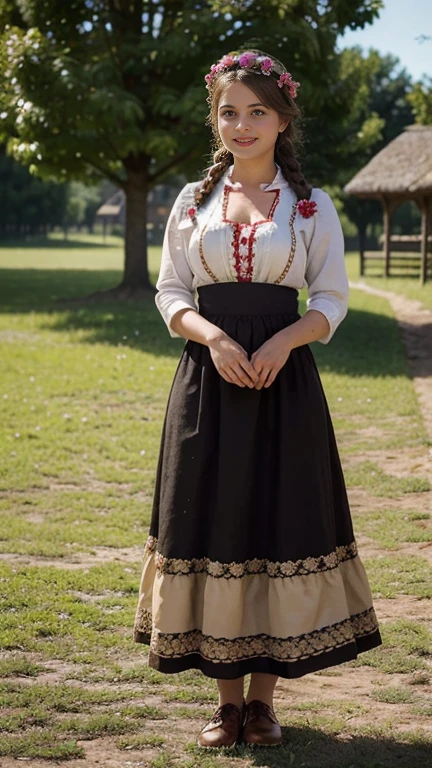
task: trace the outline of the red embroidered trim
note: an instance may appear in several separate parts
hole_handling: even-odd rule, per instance
[[[233,226],[233,237],[232,242],[234,267],[238,282],[252,282],[253,274],[253,267],[255,256],[254,247],[257,229],[260,224],[267,223],[271,221],[280,196],[280,190],[274,190],[275,196],[267,219],[261,220],[252,224],[245,222],[236,222],[227,219],[228,196],[231,188],[226,185],[224,189],[223,210],[223,222]],[[244,235],[242,231],[246,228],[250,229],[249,235]],[[247,245],[247,253],[241,253],[241,245],[244,249]]]
[[[253,274],[253,262],[255,254],[253,248],[255,229],[255,225],[246,225],[242,222],[233,223],[234,229],[232,243],[233,250],[234,268],[236,272],[238,282],[251,282]],[[251,232],[247,237],[242,234],[244,226],[251,227]],[[240,246],[247,246],[247,254],[241,253]]]

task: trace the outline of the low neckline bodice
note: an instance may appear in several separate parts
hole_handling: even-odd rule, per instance
[[[227,218],[227,212],[229,197],[229,193],[232,192],[240,191],[225,183],[223,194],[222,213],[222,219],[224,223],[235,226],[237,228],[243,228],[247,227],[251,228],[255,228],[259,225],[272,222],[275,210],[279,202],[280,196],[280,190],[269,190],[265,193],[274,193],[274,199],[271,205],[268,216],[255,222],[249,222],[237,221]]]

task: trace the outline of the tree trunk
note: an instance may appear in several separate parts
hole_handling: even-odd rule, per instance
[[[86,300],[94,301],[129,300],[139,299],[149,295],[149,291],[155,294],[155,289],[150,280],[148,270],[147,245],[147,209],[148,179],[147,166],[138,170],[127,168],[127,180],[124,187],[126,207],[125,228],[125,258],[123,279],[119,285],[111,289],[95,292],[87,296]],[[77,300],[73,299],[68,303],[73,303]]]
[[[125,188],[126,207],[125,230],[125,266],[122,287],[127,288],[131,293],[135,293],[152,288],[149,277],[147,251],[147,209],[148,179],[146,170],[138,171],[129,170],[127,182]]]

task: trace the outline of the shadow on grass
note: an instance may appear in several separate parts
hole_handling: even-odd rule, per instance
[[[114,270],[74,270],[2,269],[0,275],[0,311],[4,313],[39,313],[52,316],[40,323],[39,327],[58,332],[83,331],[86,343],[102,343],[135,348],[157,355],[179,357],[184,343],[183,339],[171,339],[155,305],[153,293],[137,301],[88,302],[85,297],[94,291],[108,289],[120,284],[122,272]],[[366,376],[384,377],[409,375],[397,324],[392,318],[360,310],[351,309],[330,345],[313,344],[312,349],[321,371],[332,371],[349,376]],[[81,296],[82,300],[72,304],[66,303]]]
[[[368,736],[347,734],[346,738],[329,735],[310,727],[283,727],[284,743],[281,747],[263,748],[248,748],[247,753],[252,755],[252,765],[268,768],[317,768],[396,768],[431,768],[432,745],[421,741],[421,736],[417,736],[413,743],[398,741],[398,735],[393,739],[382,735]]]

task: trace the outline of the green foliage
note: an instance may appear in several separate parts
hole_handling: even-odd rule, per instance
[[[337,125],[338,138],[337,142],[337,150],[345,159],[345,166],[339,162],[337,166],[340,170],[339,179],[342,186],[348,182],[367,162],[414,121],[413,111],[406,98],[412,86],[412,81],[406,70],[402,68],[398,58],[392,55],[384,55],[372,48],[366,53],[358,46],[352,48],[343,50],[340,56],[340,87],[347,88],[352,95],[352,104],[343,121]],[[353,196],[343,195],[344,210],[348,216],[357,226],[361,237],[365,234],[367,226],[382,221],[382,207],[376,200],[360,200]]]
[[[89,186],[77,181],[73,181],[68,185],[67,192],[67,203],[65,215],[63,221],[65,227],[71,226],[80,227],[85,224],[91,232],[94,224],[97,210],[104,200],[104,185],[100,184],[96,186]]]
[[[426,77],[423,81],[417,82],[413,87],[407,98],[414,112],[416,124],[417,123],[424,125],[432,125],[432,77]]]
[[[0,239],[30,235],[34,235],[54,226],[61,224],[63,219],[66,205],[66,189],[65,185],[49,182],[45,182],[32,176],[27,169],[10,157],[6,157],[4,145],[0,145]]]
[[[94,6],[83,1],[63,6],[44,0],[20,0],[21,22],[11,16],[15,3],[1,4],[0,18],[9,23],[0,41],[0,72],[7,84],[0,98],[0,134],[9,139],[9,148],[14,156],[44,176],[61,175],[87,180],[96,172],[124,182],[130,165],[150,168],[150,177],[155,181],[182,159],[201,163],[201,155],[207,151],[208,134],[203,125],[206,109],[203,77],[212,62],[228,49],[256,43],[276,56],[289,49],[291,66],[300,80],[309,114],[323,118],[323,109],[345,111],[354,91],[332,94],[331,78],[336,76],[334,49],[337,36],[347,25],[352,28],[372,22],[382,3],[378,0],[368,3],[333,0],[324,5],[313,0],[277,3],[266,0],[257,9],[240,2],[205,2],[159,3],[157,10],[150,1],[122,7],[104,1]]]
[[[329,169],[334,175],[337,162],[345,162],[334,150],[334,134],[322,130],[323,125],[334,126],[351,112],[353,87],[348,83],[341,89],[335,46],[338,34],[347,26],[354,28],[372,22],[382,4],[380,0],[328,0],[324,3],[313,0],[244,2],[194,1],[156,3],[144,0],[133,3],[84,2],[60,4],[52,0],[3,0],[0,11],[5,30],[0,36],[0,74],[4,87],[0,93],[0,140],[4,140],[12,157],[30,167],[31,172],[48,179],[73,179],[88,183],[104,176],[125,189],[127,209],[135,211],[126,218],[126,253],[124,283],[133,288],[148,288],[146,233],[136,213],[144,209],[148,189],[180,167],[189,175],[196,174],[209,158],[209,133],[204,124],[207,110],[204,76],[213,62],[228,50],[246,46],[258,46],[279,58],[289,51],[288,65],[302,84],[302,100],[310,122],[311,140],[307,169],[313,169],[315,185]],[[68,200],[67,221],[81,219],[81,204],[76,200]],[[366,130],[368,136],[376,130],[373,120]]]

